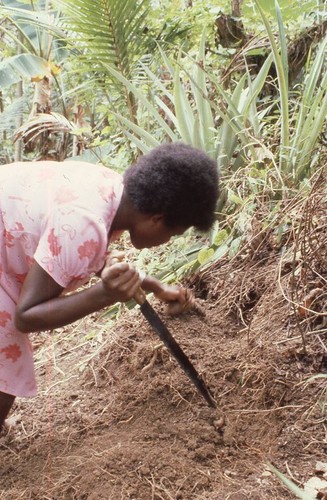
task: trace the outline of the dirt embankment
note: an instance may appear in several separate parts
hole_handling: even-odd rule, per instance
[[[327,207],[323,196],[312,198],[313,217],[301,207],[293,213],[297,222],[279,245],[275,244],[274,235],[267,233],[258,246],[249,245],[236,259],[221,261],[207,271],[188,280],[188,285],[202,302],[205,316],[194,313],[176,318],[163,317],[170,330],[207,382],[218,404],[217,411],[209,408],[137,310],[127,311],[114,323],[94,316],[50,335],[34,335],[40,394],[35,400],[18,401],[13,414],[16,425],[0,440],[1,458],[0,498],[6,500],[27,499],[126,500],[206,500],[285,499],[293,497],[266,467],[271,463],[302,487],[314,474],[316,461],[326,462],[326,379],[309,377],[327,373],[326,307]],[[155,308],[162,313],[160,305],[152,300]]]

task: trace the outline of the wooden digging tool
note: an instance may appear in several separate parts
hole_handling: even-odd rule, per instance
[[[215,408],[217,407],[216,403],[210,391],[203,380],[194,367],[189,359],[169,331],[158,315],[146,299],[144,291],[140,288],[134,298],[139,305],[142,313],[162,341],[178,362],[186,374],[194,384],[199,392],[205,399],[210,407]]]

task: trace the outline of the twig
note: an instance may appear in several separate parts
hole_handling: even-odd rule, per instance
[[[301,482],[295,478],[290,469],[286,460],[285,464],[288,474],[289,474],[293,481],[299,485],[301,485]]]
[[[273,342],[274,345],[278,345],[281,344],[286,343],[293,340],[297,340],[301,339],[301,335],[297,335],[299,336],[296,336],[281,340],[277,342]],[[321,333],[326,333],[327,331],[327,330],[325,327],[324,329],[316,330],[314,330],[306,332],[306,336],[312,335],[314,334],[318,335]]]
[[[234,410],[229,410],[229,413],[270,413],[276,411],[293,408],[303,408],[304,405],[287,405],[283,406],[270,409],[262,410],[240,410],[242,409]]]
[[[322,346],[327,353],[327,348],[326,346],[319,335],[317,335],[317,337]]]

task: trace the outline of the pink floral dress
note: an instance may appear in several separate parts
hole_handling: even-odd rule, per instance
[[[103,267],[107,253],[110,228],[121,199],[123,189],[122,176],[102,166],[79,162],[68,161],[63,163],[44,161],[8,164],[0,166],[0,391],[20,397],[34,396],[36,392],[32,347],[27,334],[21,333],[15,328],[13,320],[16,306],[23,283],[30,268],[35,261],[59,284],[67,291],[72,291],[88,281],[91,275]],[[110,242],[118,237],[121,233],[113,233],[110,238]]]

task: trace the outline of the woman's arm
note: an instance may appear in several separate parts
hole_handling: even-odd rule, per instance
[[[63,288],[35,262],[31,268],[24,283],[17,306],[15,316],[15,324],[17,329],[25,333],[52,329],[64,326],[92,313],[117,302],[126,302],[132,298],[141,283],[138,272],[129,263],[122,262],[105,266],[101,273],[101,281],[94,285],[81,291],[67,295],[61,295]]]
[[[189,292],[187,295],[186,289],[182,287],[171,285],[166,285],[162,283],[157,279],[151,276],[147,275],[142,271],[139,271],[141,280],[141,287],[144,291],[148,292],[152,292],[157,298],[165,302],[178,302],[184,304],[187,299],[190,295]],[[123,252],[114,250],[109,255],[107,261],[107,265],[117,262],[122,262],[125,256]]]

